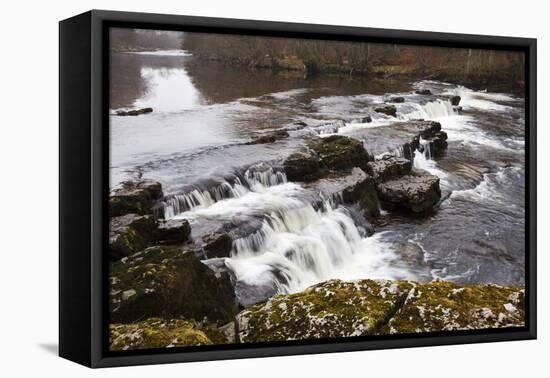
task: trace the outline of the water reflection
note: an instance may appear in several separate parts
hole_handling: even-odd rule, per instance
[[[148,107],[152,107],[155,112],[173,112],[190,109],[201,103],[201,98],[200,94],[191,81],[189,76],[184,68],[162,68],[142,67],[140,74],[141,78],[146,84],[147,89],[146,93],[135,101],[133,106],[139,108]]]

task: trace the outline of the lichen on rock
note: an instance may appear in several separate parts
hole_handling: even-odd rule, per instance
[[[436,281],[428,284],[416,285],[409,293],[403,306],[388,323],[383,332],[392,333],[407,333],[441,331],[493,328],[524,326],[524,288],[519,286],[473,285],[459,286],[450,282],[442,281]]]
[[[111,322],[133,322],[143,318],[159,316],[166,317],[182,317],[202,320],[205,316],[210,322],[218,322],[224,324],[232,320],[237,311],[235,300],[229,277],[225,275],[218,275],[199,260],[193,252],[174,246],[154,246],[111,264],[110,275],[111,284],[110,301]]]
[[[126,324],[110,324],[109,329],[109,342],[111,351],[138,349],[145,349],[164,348],[209,345],[213,343],[203,331],[197,328],[196,323],[184,320],[172,319],[150,318],[145,320],[134,323]]]
[[[253,306],[239,313],[236,318],[237,340],[241,342],[258,342],[389,334],[444,331],[508,327],[520,327],[524,325],[524,291],[522,286],[474,285],[460,286],[450,282],[438,281],[423,284],[407,281],[363,280],[349,282],[337,280],[331,280],[313,286],[300,293],[275,296],[264,303]]]
[[[238,333],[237,337],[240,342],[278,341],[317,338],[358,336],[376,334],[394,312],[399,302],[404,299],[412,285],[407,282],[399,282],[367,280],[350,282],[331,280],[311,287],[302,292],[289,295],[279,295],[272,298],[263,304],[253,306],[238,314],[236,318]]]

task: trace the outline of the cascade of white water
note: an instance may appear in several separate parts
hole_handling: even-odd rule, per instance
[[[333,278],[352,279],[362,277],[407,277],[406,273],[390,267],[389,260],[395,257],[390,247],[376,238],[362,238],[355,224],[344,208],[333,209],[328,201],[324,206],[326,210],[316,210],[309,204],[296,208],[285,209],[272,213],[264,223],[262,229],[249,237],[236,240],[233,246],[232,257],[226,260],[226,264],[232,269],[238,279],[251,284],[264,284],[271,281],[281,292],[287,293],[299,291],[312,284]]]
[[[410,105],[414,106],[415,110],[403,114],[399,114],[399,118],[406,120],[418,119],[435,120],[439,119],[443,117],[447,117],[456,115],[450,102],[445,100],[437,99],[437,100],[429,102],[425,104],[419,104],[413,103]]]
[[[267,165],[263,170],[255,169],[250,169],[246,170],[243,176],[244,182],[238,177],[233,178],[232,183],[225,180],[219,184],[206,189],[194,189],[186,193],[178,194],[168,198],[164,202],[164,215],[165,219],[169,219],[186,211],[210,207],[215,203],[224,200],[232,198],[238,198],[252,191],[285,183],[288,181],[283,171],[278,171]]]

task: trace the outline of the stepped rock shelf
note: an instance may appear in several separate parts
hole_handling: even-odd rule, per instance
[[[436,211],[442,197],[438,177],[413,166],[414,153],[442,156],[447,148],[447,136],[438,122],[419,120],[395,125],[408,131],[409,138],[396,150],[404,152],[399,156],[386,153],[376,158],[364,148],[363,139],[339,135],[306,138],[303,149],[291,155],[276,169],[268,165],[251,167],[228,183],[177,197],[165,197],[160,183],[150,180],[123,183],[111,193],[111,240],[110,345],[113,350],[326,338],[523,326],[524,322],[524,289],[520,286],[476,285],[458,285],[443,281],[420,283],[411,281],[361,280],[351,281],[331,280],[314,285],[294,294],[281,295],[273,284],[251,285],[238,280],[225,258],[237,253],[235,243],[248,238],[254,241],[253,248],[260,248],[263,241],[261,231],[270,218],[263,216],[247,224],[231,221],[195,231],[191,221],[173,216],[198,207],[205,199],[210,204],[242,195],[236,185],[253,186],[256,182],[280,184],[293,180],[311,192],[310,203],[317,212],[327,211],[326,206],[355,206],[366,222],[366,236],[373,235],[380,208],[406,214],[423,214]],[[257,138],[252,143],[275,143],[289,134],[277,132]]]
[[[209,345],[215,343],[245,343],[377,335],[479,329],[501,327],[520,327],[524,325],[524,290],[521,286],[475,285],[461,286],[447,282],[439,281],[423,284],[406,281],[366,280],[351,281],[332,280],[315,285],[297,294],[275,296],[264,303],[253,306],[236,315],[235,320],[222,327],[216,327],[195,321],[153,318],[130,323],[115,323],[110,326],[110,344],[114,350],[143,349],[158,347]]]

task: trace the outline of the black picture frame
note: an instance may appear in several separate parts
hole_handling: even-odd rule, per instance
[[[535,339],[537,326],[536,295],[536,75],[537,54],[536,39],[396,30],[199,17],[93,10],[60,22],[59,27],[59,140],[60,202],[59,248],[59,356],[90,367],[100,367],[258,357],[456,344]],[[103,252],[108,246],[108,144],[108,28],[113,26],[165,30],[177,30],[355,41],[385,42],[437,46],[483,48],[525,52],[526,150],[526,282],[526,324],[524,328],[466,331],[408,335],[399,335],[262,344],[245,344],[168,350],[116,353],[108,351],[106,326],[107,312],[106,298],[108,287],[106,283],[107,261]]]

